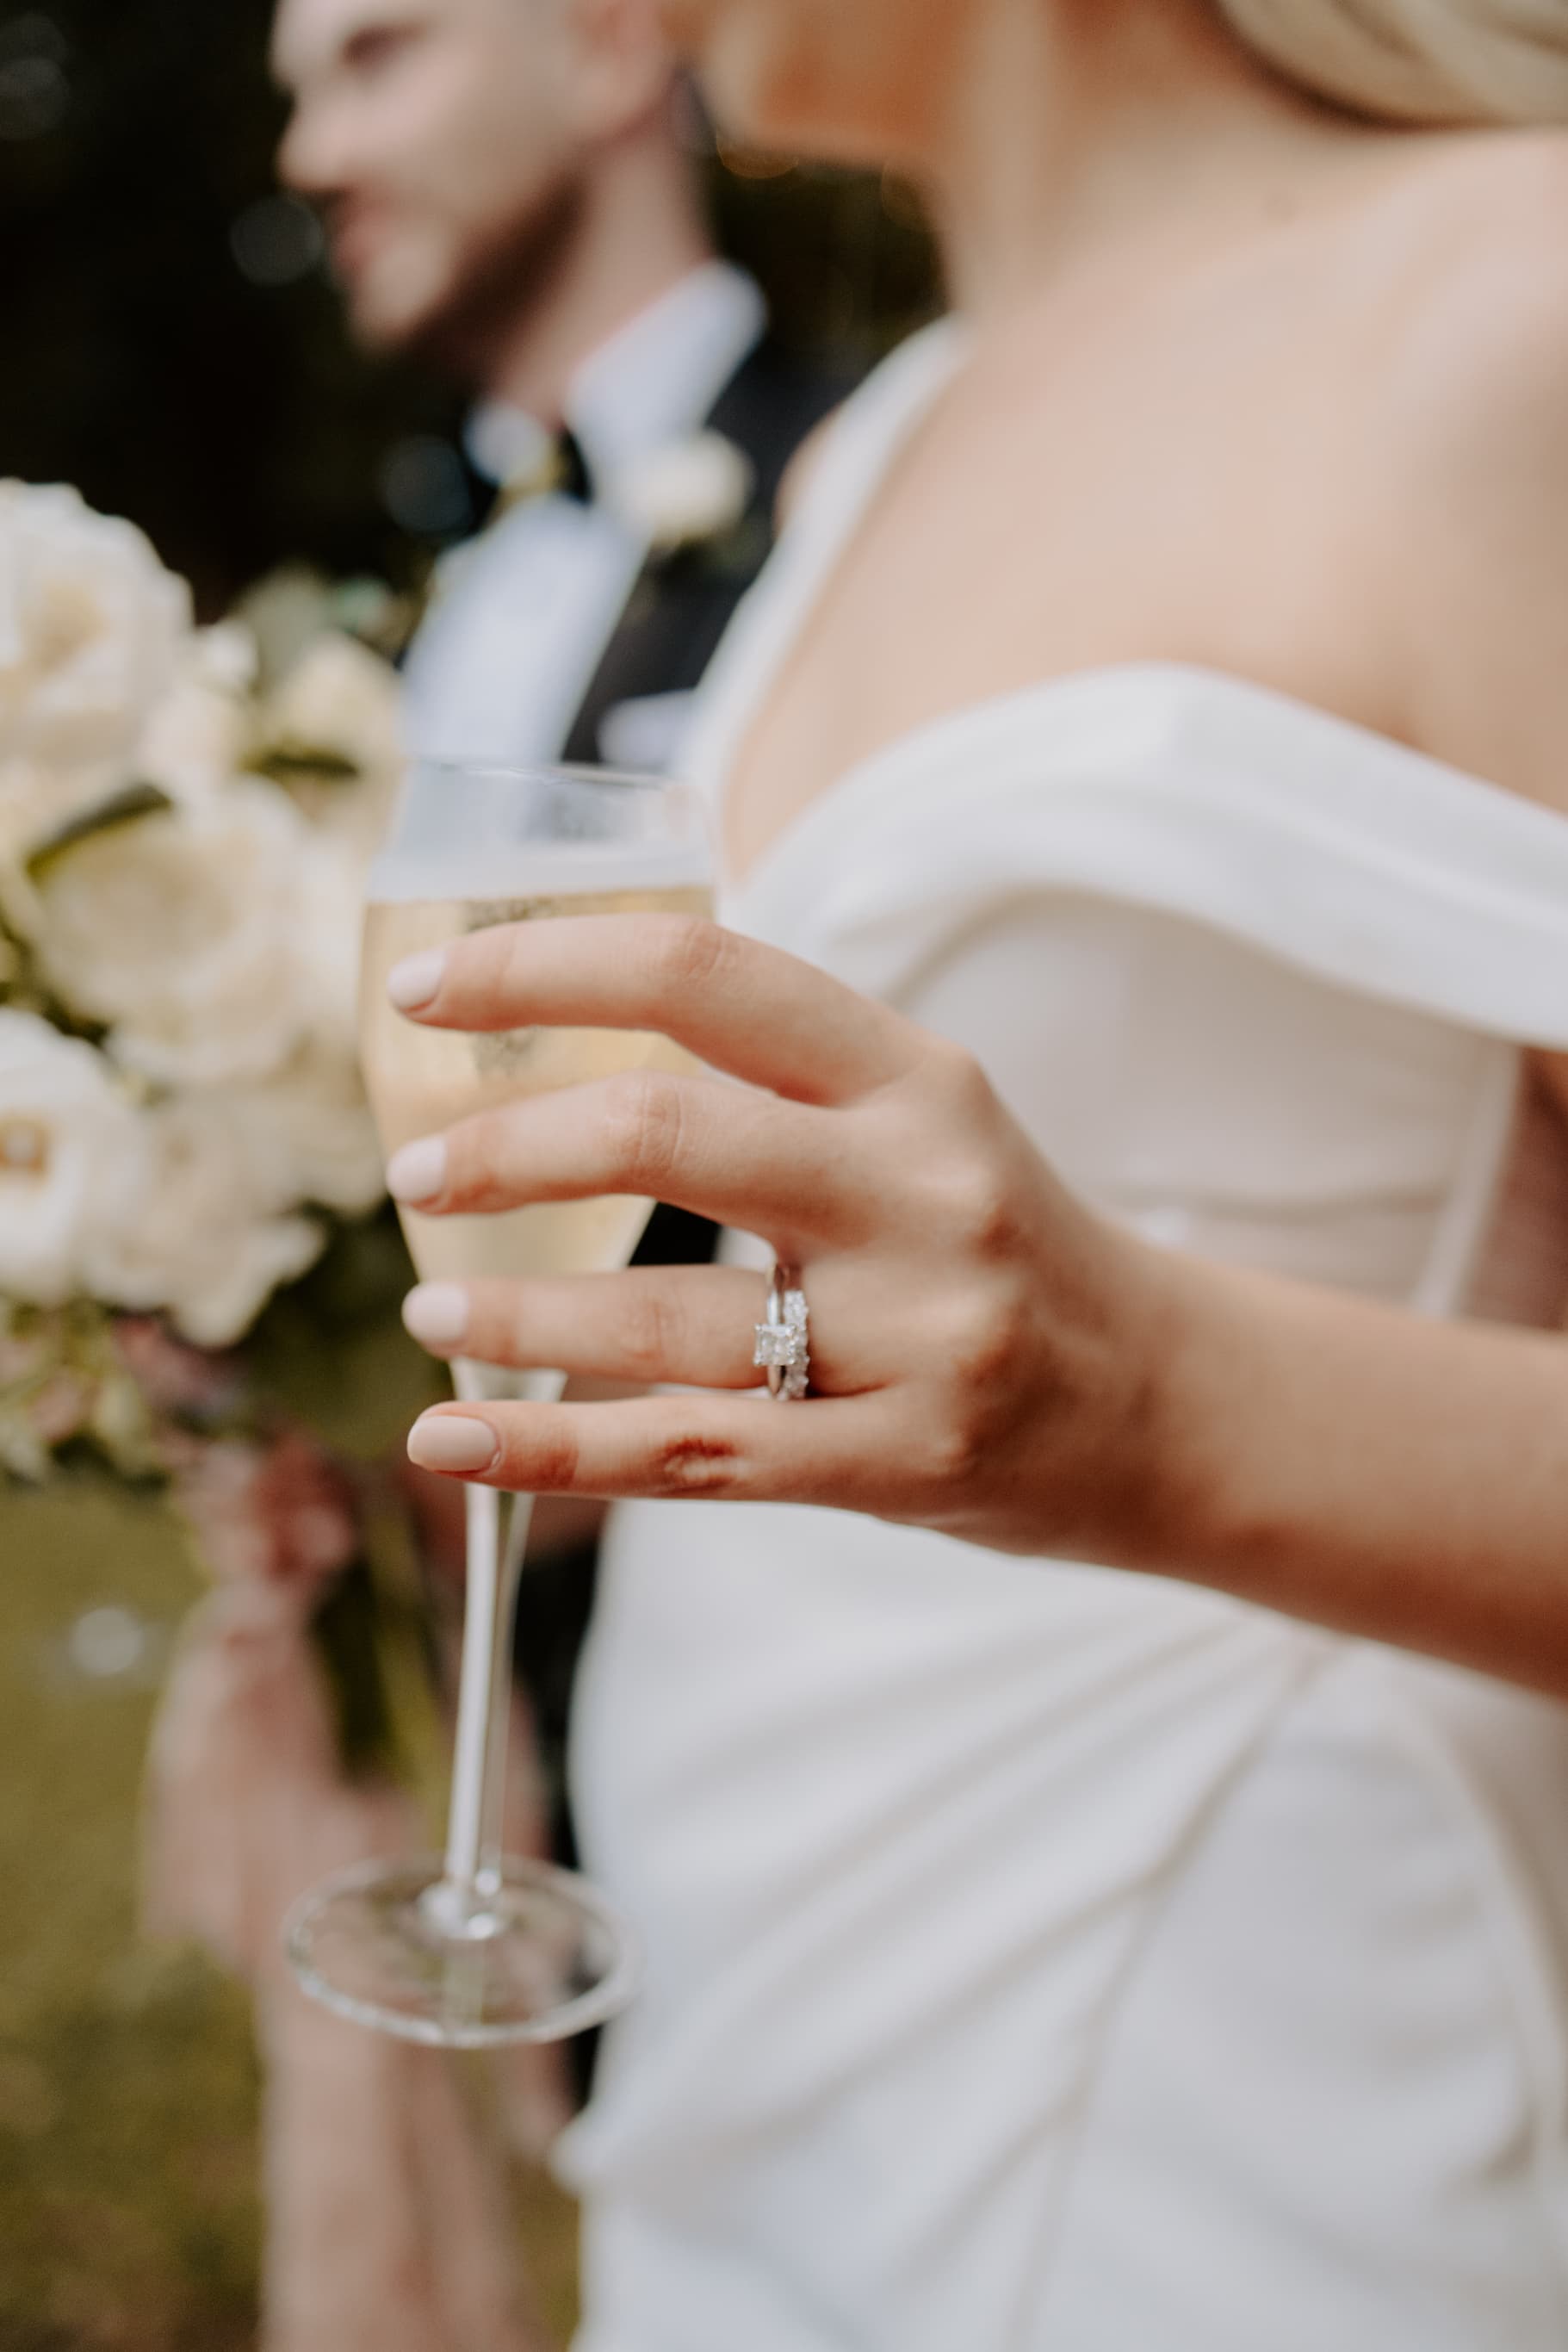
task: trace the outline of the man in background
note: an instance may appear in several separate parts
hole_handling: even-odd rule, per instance
[[[844,387],[785,362],[768,341],[758,288],[714,253],[695,165],[679,133],[680,92],[658,32],[655,0],[281,0],[274,32],[274,68],[293,105],[279,162],[284,181],[319,207],[353,331],[365,346],[423,362],[475,393],[467,454],[495,499],[487,526],[444,562],[406,665],[411,744],[417,752],[528,761],[565,757],[651,769],[675,765],[689,698],[739,597],[768,553],[777,485],[795,446]]]

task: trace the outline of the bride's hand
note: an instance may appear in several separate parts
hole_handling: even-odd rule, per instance
[[[398,1199],[436,1216],[617,1192],[660,1198],[759,1235],[800,1274],[810,1312],[810,1399],[776,1406],[757,1394],[753,1329],[766,1311],[757,1273],[711,1266],[423,1286],[410,1297],[409,1326],[434,1351],[685,1391],[617,1402],[437,1407],[414,1425],[410,1455],[427,1469],[528,1492],[786,1500],[852,1508],[1017,1549],[1136,1550],[1126,1517],[1153,1475],[1151,1382],[1161,1358],[1162,1289],[1153,1255],[1091,1216],[1059,1185],[968,1056],[796,960],[699,920],[653,916],[570,919],[489,929],[393,972],[392,998],[413,1021],[469,1031],[544,1024],[661,1031],[732,1078],[642,1071],[487,1110],[396,1154],[388,1178]]]

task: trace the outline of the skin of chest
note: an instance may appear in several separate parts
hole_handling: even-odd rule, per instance
[[[892,458],[739,746],[725,802],[726,861],[737,877],[847,769],[936,719],[1058,676],[1134,660],[1180,661],[1248,678],[1444,759],[1456,753],[1407,723],[1397,627],[1412,537],[1379,437],[1375,388],[1389,370],[1392,321],[1407,298],[1412,224],[1427,209],[1416,168],[1402,205],[1370,216],[1293,223],[1171,279],[1119,280],[1102,301],[1043,305],[1002,331],[977,333],[966,362]],[[1538,1055],[1532,1077],[1568,1106],[1568,1058]]]
[[[1491,614],[1507,619],[1508,575],[1497,570],[1495,519],[1453,496],[1475,461],[1432,433],[1432,418],[1458,406],[1491,469],[1520,436],[1515,398],[1521,366],[1507,318],[1536,305],[1544,276],[1541,231],[1568,184],[1568,146],[1505,134],[1378,140],[1296,194],[1182,243],[1148,220],[1114,252],[1082,255],[971,327],[967,356],[891,455],[737,752],[727,797],[727,861],[738,875],[811,799],[862,758],[936,717],[1077,669],[1133,660],[1184,660],[1270,686],[1514,789],[1563,805],[1555,710],[1521,697],[1511,644],[1485,641],[1458,698],[1424,692],[1416,674],[1451,682],[1475,619],[1473,604],[1434,596],[1430,583],[1486,581]],[[1542,582],[1560,579],[1556,513],[1528,479],[1511,491],[1536,539],[1514,593],[1542,614]],[[1561,393],[1551,376],[1535,397],[1555,418]]]
[[[1073,670],[1131,660],[1176,659],[1235,672],[1389,731],[1393,714],[1377,667],[1367,548],[1379,529],[1343,385],[1360,371],[1372,322],[1342,316],[1332,332],[1297,315],[1284,348],[1278,329],[1292,290],[1262,277],[1251,300],[1206,289],[1186,302],[1155,296],[1144,318],[1042,323],[1029,336],[982,342],[892,463],[755,719],[732,772],[726,819],[731,868],[742,872],[816,794],[867,754],[942,715]]]

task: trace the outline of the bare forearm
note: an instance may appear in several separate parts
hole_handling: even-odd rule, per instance
[[[1159,1382],[1150,1510],[1131,1538],[1141,1565],[1208,1583],[1253,1601],[1336,1628],[1430,1653],[1558,1694],[1568,1694],[1568,1348],[1553,1337],[1478,1325],[1443,1325],[1343,1296],[1173,1259],[1166,1271],[1167,1370]]]

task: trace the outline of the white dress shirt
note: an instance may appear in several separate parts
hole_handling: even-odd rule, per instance
[[[408,740],[416,756],[486,758],[521,762],[558,758],[647,555],[647,542],[607,502],[588,504],[557,493],[524,502],[442,562],[437,595],[410,649],[405,673]],[[579,370],[564,406],[592,478],[602,486],[641,457],[699,432],[715,402],[762,332],[765,307],[752,280],[716,260],[698,268],[617,332]],[[469,451],[479,470],[501,483],[520,474],[549,444],[548,429],[522,411],[491,403],[476,412],[469,429]],[[627,707],[622,747],[605,749],[629,764],[660,767],[673,756],[678,712]],[[690,697],[655,698],[683,709]]]

